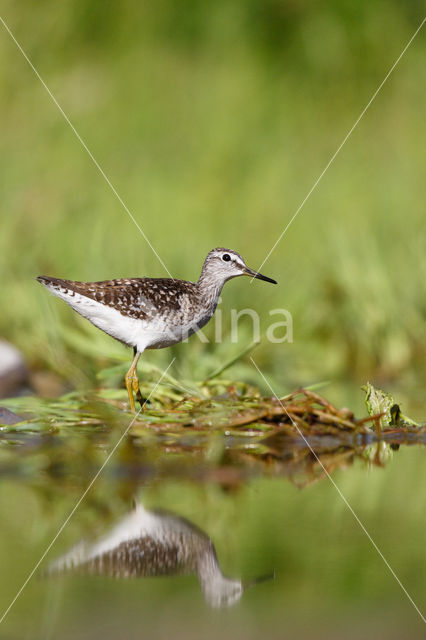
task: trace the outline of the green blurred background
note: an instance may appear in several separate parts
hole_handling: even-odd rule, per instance
[[[259,266],[423,18],[421,2],[281,2],[277,0],[156,2],[110,1],[2,2],[3,17],[175,278],[197,279],[206,252],[217,245],[239,250],[254,269]],[[200,379],[251,341],[251,320],[241,321],[239,345],[229,342],[229,309],[252,306],[262,314],[262,332],[269,326],[269,309],[284,307],[293,314],[294,344],[271,345],[265,340],[255,353],[257,362],[273,381],[277,392],[330,379],[339,398],[347,401],[367,378],[399,394],[416,414],[416,391],[426,363],[424,338],[426,263],[425,243],[424,116],[426,104],[421,72],[425,62],[425,37],[420,33],[262,270],[279,281],[279,287],[246,280],[232,281],[223,292],[224,343],[203,345],[196,336],[174,349],[176,377]],[[73,385],[97,384],[96,373],[113,358],[131,355],[44,291],[33,279],[39,273],[80,280],[167,274],[90,159],[3,26],[0,31],[1,204],[0,267],[2,278],[1,335],[20,347],[34,368],[51,368]],[[260,383],[248,359],[236,365],[229,375]],[[163,367],[170,361],[171,350],[147,353],[148,360]]]
[[[175,278],[196,279],[207,251],[218,245],[239,250],[254,269],[262,262],[423,18],[423,2],[337,0],[326,3],[268,0],[113,2],[102,0],[1,1],[2,16]],[[174,377],[199,380],[251,343],[251,320],[241,322],[239,344],[230,342],[229,310],[252,307],[261,313],[263,333],[270,323],[269,309],[284,307],[294,316],[294,344],[273,345],[264,340],[253,355],[278,393],[325,380],[332,382],[323,395],[364,412],[359,386],[368,379],[394,393],[412,417],[424,419],[426,272],[424,87],[425,35],[420,33],[262,270],[279,281],[279,287],[241,279],[228,283],[223,292],[224,343],[203,345],[196,336],[173,349],[147,353],[142,360],[164,367],[175,354]],[[225,573],[246,578],[277,569],[277,580],[246,593],[239,608],[213,613],[204,606],[195,578],[125,582],[71,580],[63,585],[32,580],[6,621],[7,637],[159,637],[193,638],[372,637],[422,637],[422,622],[328,480],[301,491],[280,478],[255,480],[235,495],[215,488],[165,481],[139,490],[147,505],[171,509],[200,525],[214,540]],[[68,384],[80,388],[105,383],[97,376],[103,369],[132,355],[42,289],[33,279],[39,274],[85,280],[144,275],[167,275],[4,28],[0,24],[0,174],[2,183],[0,249],[1,297],[0,334],[22,350],[34,371],[52,370]],[[367,472],[361,464],[332,475],[418,605],[423,606],[425,562],[424,455],[419,449],[402,447],[386,468]],[[10,463],[0,487],[1,603],[6,607],[82,493],[85,477],[51,478],[40,472],[48,453],[40,452],[24,472],[16,461],[24,449],[3,447],[0,454]],[[58,555],[85,533],[129,509],[110,466],[63,533],[50,557]],[[247,356],[226,374],[262,385]],[[68,454],[78,462],[86,460],[70,445]],[[105,450],[95,446],[100,463]],[[214,323],[204,330],[212,338]]]

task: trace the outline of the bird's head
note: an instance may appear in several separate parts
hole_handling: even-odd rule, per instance
[[[202,273],[203,278],[207,277],[210,278],[225,281],[235,277],[244,275],[276,284],[276,281],[249,268],[240,254],[232,250],[224,248],[216,248],[209,252],[204,263]]]
[[[225,577],[218,573],[210,582],[202,582],[202,588],[205,599],[208,605],[214,608],[219,608],[230,607],[241,599],[243,592],[243,586],[241,580],[235,580]]]

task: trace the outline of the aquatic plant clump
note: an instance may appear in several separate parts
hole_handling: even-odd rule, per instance
[[[115,459],[109,466],[108,473],[153,477],[168,475],[214,481],[227,485],[237,484],[249,476],[268,473],[287,476],[298,484],[306,484],[359,457],[376,464],[385,464],[391,452],[401,444],[426,443],[426,429],[401,416],[398,405],[392,401],[388,412],[389,396],[369,386],[367,390],[367,404],[370,415],[359,419],[347,408],[338,408],[314,391],[306,389],[297,390],[281,398],[262,396],[256,388],[242,383],[214,380],[198,384],[197,388],[185,392],[169,381],[157,388],[146,407],[130,422],[130,414],[122,410],[126,405],[125,390],[104,389],[91,396],[76,391],[54,400],[43,400],[34,396],[4,400],[8,411],[1,413],[8,418],[0,433],[0,464],[27,472],[35,461],[46,470],[62,477],[77,476],[87,479],[102,459],[98,453],[110,451],[121,435],[128,430]]]

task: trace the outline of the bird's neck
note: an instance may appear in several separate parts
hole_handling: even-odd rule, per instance
[[[240,598],[243,590],[241,580],[233,580],[223,575],[217,560],[216,554],[212,546],[210,550],[206,550],[199,556],[196,571],[206,601],[212,606],[230,606]]]
[[[213,584],[220,583],[223,579],[223,575],[217,559],[216,553],[211,543],[210,543],[207,548],[202,549],[201,553],[198,553],[196,570],[198,577],[203,588],[207,588]]]
[[[219,278],[208,271],[203,269],[203,270],[197,282],[197,285],[200,297],[208,303],[211,304],[215,307],[219,298],[220,294],[225,283],[226,279]]]

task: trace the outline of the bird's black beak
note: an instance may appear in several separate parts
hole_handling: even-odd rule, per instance
[[[275,574],[275,568],[272,573],[261,576],[258,577],[249,581],[244,582],[243,585],[244,590],[251,588],[261,583],[273,580],[275,580],[276,575]]]
[[[245,270],[245,275],[247,275],[253,278],[261,280],[272,283],[273,284],[277,284],[277,281],[274,280],[257,272],[246,267]]]

